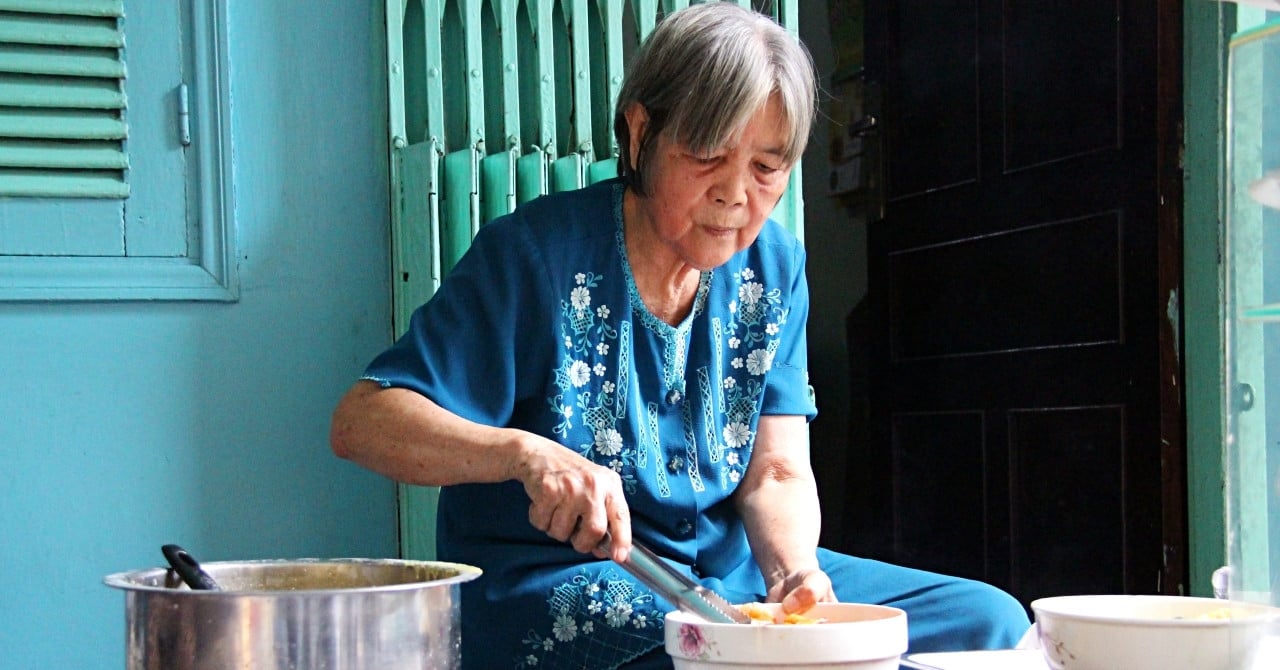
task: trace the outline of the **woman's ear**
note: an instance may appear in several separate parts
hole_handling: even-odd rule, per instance
[[[629,166],[632,170],[638,169],[638,159],[641,142],[645,135],[649,118],[647,110],[640,102],[633,102],[627,108],[624,113],[628,128],[629,146],[629,154],[628,158]]]

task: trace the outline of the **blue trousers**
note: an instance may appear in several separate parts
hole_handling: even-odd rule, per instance
[[[988,584],[841,554],[819,548],[819,562],[834,584],[836,596],[840,601],[893,606],[905,610],[908,618],[909,653],[1013,648],[1029,628],[1030,622],[1023,606],[1010,595]],[[626,670],[655,670],[672,668],[672,661],[661,647],[621,667]]]

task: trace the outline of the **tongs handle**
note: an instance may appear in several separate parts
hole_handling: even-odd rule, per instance
[[[198,561],[179,545],[173,544],[162,545],[162,552],[172,568],[192,590],[220,590],[219,585],[201,566]]]
[[[713,623],[750,623],[750,618],[718,594],[685,576],[660,558],[647,546],[633,539],[631,552],[626,560],[618,563],[625,569],[652,590],[674,604],[680,609],[697,615]],[[607,549],[611,539],[607,534],[600,544],[601,549]]]

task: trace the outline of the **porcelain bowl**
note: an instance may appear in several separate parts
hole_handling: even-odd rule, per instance
[[[750,670],[756,668],[786,668],[790,670],[845,669],[868,670],[897,670],[900,656],[907,650],[907,616],[903,610],[884,606],[848,603],[822,603],[804,613],[807,617],[822,619],[821,623],[793,624],[772,623],[736,624],[711,623],[694,614],[678,611],[667,614],[665,620],[665,649],[672,658],[675,670]],[[758,605],[777,613],[780,605]]]
[[[1254,670],[1263,638],[1280,623],[1279,610],[1259,604],[1218,599],[1170,596],[1116,595],[1081,595],[1043,598],[1032,602],[1041,647],[1048,666],[1056,670]]]

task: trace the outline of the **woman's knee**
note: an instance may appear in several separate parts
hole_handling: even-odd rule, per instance
[[[962,581],[957,584],[962,591],[956,599],[957,617],[969,622],[968,627],[969,644],[974,648],[998,649],[1014,647],[1030,627],[1030,620],[1023,605],[1007,592],[985,583],[974,581]]]

